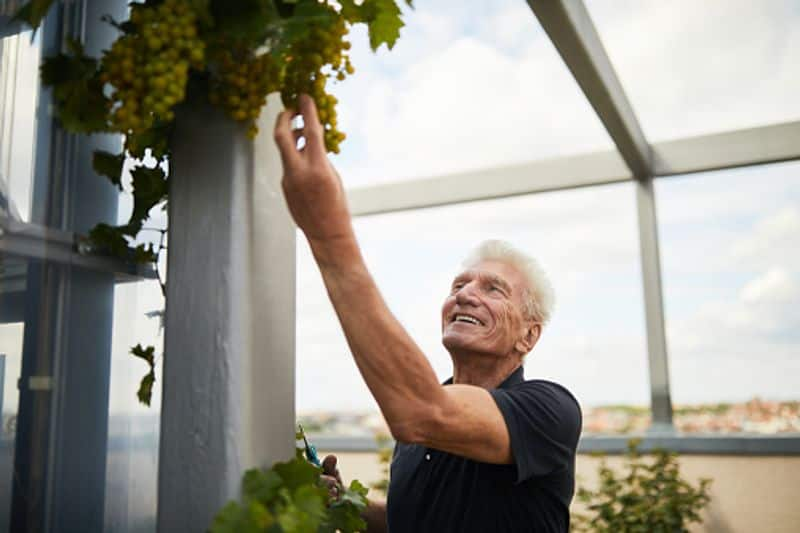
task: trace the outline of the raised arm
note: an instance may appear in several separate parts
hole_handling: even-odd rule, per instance
[[[302,94],[299,100],[304,122],[305,148],[296,149],[298,133],[291,130],[290,121],[296,113],[288,109],[278,116],[274,134],[283,162],[283,190],[292,216],[307,238],[359,371],[377,402],[396,440],[422,444],[484,462],[510,463],[512,459],[508,432],[502,414],[488,391],[479,387],[464,385],[441,386],[426,357],[389,310],[367,269],[353,231],[352,223],[340,177],[325,154],[322,128],[312,98]]]

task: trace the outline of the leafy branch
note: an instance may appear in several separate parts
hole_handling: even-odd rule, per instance
[[[211,533],[253,533],[267,531],[277,533],[352,533],[365,530],[366,524],[360,514],[366,507],[368,489],[356,480],[344,489],[336,501],[329,501],[328,491],[320,479],[322,469],[307,460],[307,449],[298,446],[294,459],[286,462],[277,462],[267,469],[251,469],[245,472],[242,482],[242,501],[229,501],[215,517],[210,529]],[[305,436],[301,430],[296,433],[296,441],[306,441]]]
[[[640,439],[630,439],[624,467],[628,472],[617,473],[602,460],[599,469],[599,486],[594,490],[581,486],[577,492],[577,500],[584,505],[588,513],[578,513],[573,516],[573,527],[575,531],[606,533],[667,532],[687,532],[689,523],[702,522],[701,511],[711,500],[708,492],[711,479],[702,479],[696,487],[681,477],[677,455],[663,450],[654,450],[652,459],[646,459],[639,451]]]

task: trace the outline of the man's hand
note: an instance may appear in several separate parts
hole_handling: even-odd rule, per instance
[[[287,203],[294,220],[310,241],[327,241],[352,237],[351,217],[346,202],[346,198],[339,175],[328,159],[325,149],[323,127],[319,120],[315,103],[311,97],[302,93],[298,99],[300,109],[304,122],[303,130],[291,131],[291,120],[297,113],[291,109],[283,111],[278,115],[274,131],[274,138],[280,151],[283,167],[282,186]],[[297,141],[301,135],[305,137],[305,145],[302,150],[297,150]]]
[[[341,493],[344,489],[342,480],[337,465],[337,457],[334,455],[327,455],[322,463],[323,473],[319,478],[328,489],[329,493],[329,504],[339,500]],[[384,533],[387,531],[386,512],[386,504],[382,501],[368,500],[367,508],[362,511],[362,518],[367,522],[367,533]]]
[[[329,493],[329,503],[339,500],[341,491],[343,490],[343,484],[337,465],[337,457],[334,455],[327,455],[322,464],[323,472],[320,477],[320,479],[327,488]]]

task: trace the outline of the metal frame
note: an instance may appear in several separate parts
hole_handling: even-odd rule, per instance
[[[151,265],[139,265],[111,257],[95,255],[88,252],[82,252],[78,236],[74,233],[22,222],[6,217],[0,216],[0,253],[27,258],[44,260],[91,270],[115,274],[118,282],[157,278],[157,273]]]
[[[739,434],[729,435],[646,435],[603,436],[597,435],[583,436],[578,443],[578,453],[583,454],[601,453],[612,454],[621,454],[627,451],[629,440],[633,437],[641,437],[640,451],[646,451],[661,448],[686,454],[705,455],[800,456],[800,436],[795,434],[777,435]],[[319,452],[376,452],[382,447],[371,437],[358,437],[318,436],[312,435],[311,440]],[[393,440],[382,446],[393,446]]]
[[[529,5],[597,114],[616,146],[617,151],[586,154],[397,183],[351,189],[346,192],[353,216],[360,216],[447,205],[541,192],[615,183],[635,180],[644,296],[653,423],[651,433],[654,437],[674,434],[661,282],[657,219],[653,182],[655,177],[694,173],[800,159],[800,121],[691,137],[651,144],[646,139],[582,0],[528,0]],[[703,442],[701,449],[729,449],[727,441],[714,438],[699,441],[692,437],[673,437],[678,442]],[[800,439],[780,440],[780,449],[800,450]],[[763,442],[768,452],[770,439],[758,436],[753,441]],[[670,446],[676,450],[675,442],[669,440]],[[740,450],[741,446],[735,445],[731,449]]]
[[[541,160],[510,166],[489,168],[461,173],[351,189],[346,190],[351,211],[354,216],[359,216],[485,200],[497,198],[607,184],[634,180],[633,175],[616,150]],[[652,143],[654,178],[796,160],[800,159],[800,121]]]
[[[646,179],[652,175],[651,160],[651,150],[619,80],[604,49],[587,10],[580,0],[543,1],[539,0],[528,0],[529,5],[565,62],[611,137],[634,176],[639,179]]]

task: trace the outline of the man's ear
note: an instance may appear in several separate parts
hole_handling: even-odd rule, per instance
[[[541,332],[541,323],[531,322],[526,329],[524,335],[515,345],[515,350],[516,348],[523,356],[531,351],[539,339]]]

